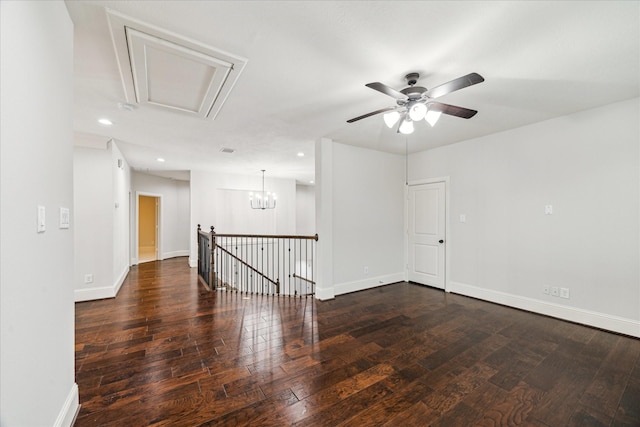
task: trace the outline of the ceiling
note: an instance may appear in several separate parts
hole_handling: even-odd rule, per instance
[[[540,1],[532,2],[502,1],[153,1],[65,1],[75,26],[75,130],[80,143],[103,142],[113,138],[134,170],[172,174],[168,171],[205,170],[260,176],[261,168],[270,176],[294,179],[303,184],[314,179],[314,142],[323,137],[342,143],[403,155],[406,142],[413,153],[640,96],[640,3],[636,1]],[[215,118],[189,114],[142,102],[131,111],[119,109],[118,104],[133,100],[125,91],[107,17],[107,8],[190,43],[246,59],[246,66],[236,68],[236,79]],[[408,138],[385,127],[381,114],[348,125],[345,120],[394,104],[394,99],[365,87],[365,83],[380,82],[398,89],[405,87],[404,75],[414,71],[422,74],[418,84],[430,88],[475,71],[486,81],[444,96],[439,101],[480,111],[470,120],[444,115],[434,128],[422,122]],[[188,88],[192,79],[180,75],[179,66],[166,65],[165,77],[175,74],[178,87]],[[115,124],[105,127],[96,121],[104,116]],[[236,151],[231,154],[219,151],[225,147]]]

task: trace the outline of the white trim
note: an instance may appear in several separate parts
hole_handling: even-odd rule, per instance
[[[362,280],[350,282],[346,282],[334,285],[333,289],[334,291],[334,295],[340,295],[360,291],[399,282],[404,282],[404,272],[398,272],[398,273],[374,277],[369,278]]]
[[[163,261],[165,259],[178,257],[189,256],[190,254],[190,250],[177,250],[179,251],[174,251],[170,252],[162,253],[162,257]]]
[[[404,275],[403,280],[408,283],[409,251],[409,191],[409,183],[407,182],[404,187],[404,231],[403,242],[404,248],[403,253]]]
[[[436,177],[423,179],[408,181],[408,185],[412,186],[414,185],[429,184],[441,182],[446,182],[447,184],[450,180],[450,176],[444,176],[442,177]]]
[[[87,288],[75,289],[74,293],[75,302],[112,298],[116,297],[121,287],[129,272],[130,267],[126,266],[118,278],[111,286],[107,286]]]
[[[315,294],[315,298],[322,301],[334,299],[335,297],[335,292],[333,287],[326,287],[324,288],[317,288]]]
[[[53,427],[72,427],[80,410],[78,386],[75,382],[66,398],[62,408],[55,421]]]
[[[450,292],[451,283],[450,279],[451,275],[451,238],[450,195],[450,176],[443,176],[409,181],[406,186],[405,209],[405,272],[406,272],[404,281],[408,281],[409,245],[408,233],[409,221],[409,204],[409,186],[414,186],[424,184],[430,184],[443,182],[445,185],[445,268],[445,275],[444,292]]]
[[[136,88],[132,71],[133,70],[127,41],[126,28],[136,29],[140,32],[186,49],[213,57],[231,64],[226,80],[220,89],[213,103],[206,108],[201,116],[214,120],[230,94],[247,63],[248,59],[202,43],[172,32],[162,28],[133,18],[106,7],[108,25],[112,43],[115,51],[118,68],[124,93],[128,102],[134,103],[139,102],[136,96]]]
[[[195,259],[190,256],[188,262],[190,268],[197,268],[198,264],[197,256]],[[190,254],[190,251],[186,251],[189,252]]]
[[[130,266],[126,266],[123,270],[118,278],[114,284],[114,297],[117,295],[120,289],[130,270]]]
[[[75,302],[79,302],[111,298],[115,298],[115,291],[113,286],[106,286],[102,287],[97,287],[89,288],[75,289],[74,293],[75,297]]]
[[[483,288],[458,282],[452,282],[450,291],[463,295],[537,313],[561,319],[632,336],[640,338],[640,321],[611,315],[548,302]]]
[[[161,249],[162,247],[162,232],[163,228],[162,219],[162,194],[143,191],[135,191],[135,211],[134,215],[135,219],[135,230],[133,231],[134,243],[134,257],[132,257],[132,265],[137,265],[139,260],[139,242],[138,238],[139,232],[139,196],[153,197],[157,199],[156,212],[156,260],[163,260]],[[133,263],[134,259],[136,263]]]

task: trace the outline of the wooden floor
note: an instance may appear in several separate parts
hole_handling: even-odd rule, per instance
[[[135,426],[156,425],[179,426],[280,426],[297,425],[320,426],[491,426],[506,425],[541,426],[640,426],[640,340],[601,331],[411,284],[402,283],[338,297],[330,301],[254,296],[248,299],[235,293],[208,293],[198,284],[194,269],[189,269],[185,257],[145,264],[132,268],[117,298],[76,304],[76,370],[82,408],[75,426]]]

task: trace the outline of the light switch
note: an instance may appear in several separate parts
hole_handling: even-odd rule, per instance
[[[46,227],[45,228],[46,223],[45,218],[45,207],[43,206],[38,206],[37,209],[37,232],[40,233],[44,232]]]
[[[465,223],[466,221],[466,216],[465,214],[461,214],[459,217],[459,222],[461,223]]]
[[[553,211],[553,209],[552,205],[545,205],[545,215],[552,215]]]
[[[59,228],[62,229],[68,229],[70,225],[70,215],[69,208],[60,207],[60,217]]]

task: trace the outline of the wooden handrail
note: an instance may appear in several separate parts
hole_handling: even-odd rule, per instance
[[[262,238],[285,239],[290,239],[313,240],[318,241],[318,233],[312,236],[298,235],[264,235],[242,234],[219,234],[215,233],[215,237],[234,238]],[[209,234],[208,232],[204,234]]]
[[[312,235],[270,235],[248,234],[221,234],[215,233],[213,225],[211,228],[211,232],[208,232],[201,229],[198,223],[198,232],[204,236],[210,235],[212,231],[216,237],[233,238],[262,238],[285,239],[290,239],[313,240],[318,241],[318,234]]]
[[[316,283],[316,282],[312,280],[298,275],[294,273],[292,276],[292,277],[300,279],[307,282],[315,285]]]
[[[275,286],[276,286],[277,292],[278,294],[279,292],[279,283],[271,279],[255,268],[247,263],[245,261],[238,257],[228,250],[220,246],[217,246],[217,248],[226,253],[233,258],[253,271],[257,274],[262,277]]]

